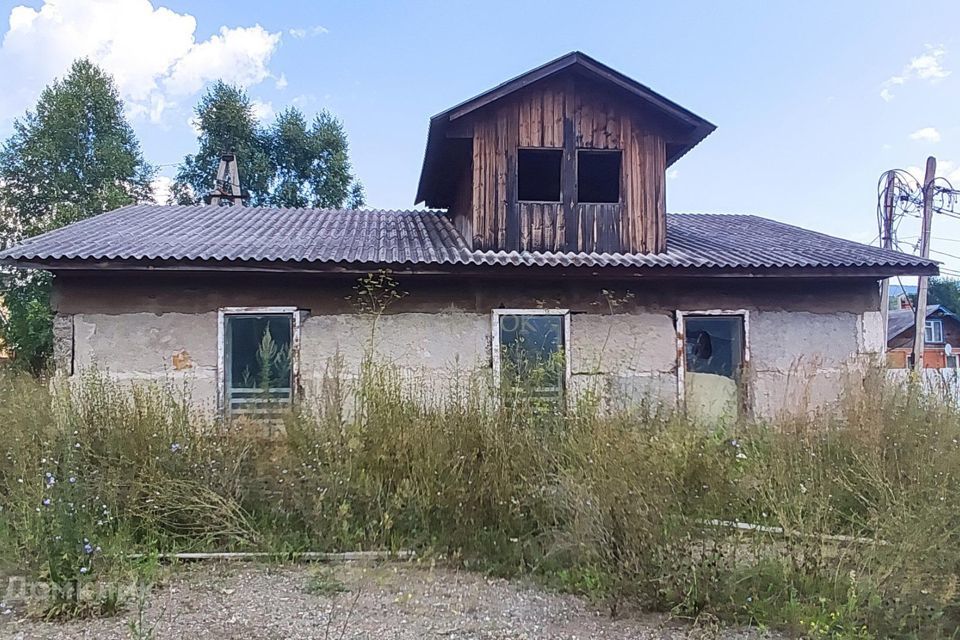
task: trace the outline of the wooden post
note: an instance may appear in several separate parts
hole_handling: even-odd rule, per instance
[[[238,203],[242,204],[245,196],[241,188],[236,156],[233,151],[222,153],[218,168],[214,188],[205,198],[206,202],[215,206],[221,205],[221,200],[226,200],[232,205]]]
[[[923,221],[920,242],[921,257],[929,259],[932,216],[932,209],[934,193],[934,182],[936,174],[936,159],[932,156],[927,158],[923,190]],[[924,275],[919,277],[915,322],[915,335],[913,351],[915,371],[922,372],[924,364],[923,354],[925,346],[925,329],[928,277]]]
[[[881,235],[883,249],[893,249],[894,188],[896,177],[894,171],[888,171],[887,176],[883,205],[882,231]],[[884,336],[886,336],[889,312],[889,295],[890,281],[888,277],[882,281],[881,290],[881,318]],[[884,351],[886,353],[886,338],[885,338]]]

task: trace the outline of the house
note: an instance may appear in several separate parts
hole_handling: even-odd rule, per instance
[[[960,347],[960,319],[952,312],[941,305],[927,305],[925,316],[924,349],[923,368],[946,369],[958,369],[958,358]],[[915,313],[911,308],[889,311],[887,334],[887,367],[899,369],[907,368],[912,359],[915,335]]]
[[[370,337],[370,317],[355,306],[357,278],[388,269],[404,293],[378,318],[377,356],[437,384],[450,384],[470,370],[499,385],[546,370],[537,384],[545,395],[562,399],[596,387],[610,403],[629,403],[651,398],[676,403],[709,419],[726,419],[745,413],[767,416],[806,402],[820,404],[836,397],[843,375],[881,357],[885,347],[878,282],[891,276],[937,273],[936,262],[836,238],[752,215],[666,213],[666,172],[715,129],[707,120],[580,52],[571,52],[432,117],[416,201],[429,209],[402,211],[344,211],[245,207],[131,205],[31,239],[0,254],[3,263],[53,271],[57,370],[70,376],[94,365],[123,380],[183,379],[192,385],[194,397],[230,415],[250,410],[265,393],[282,403],[318,387],[333,357],[340,357],[347,372],[356,369]]]
[[[917,285],[904,285],[891,283],[889,289],[888,310],[905,309],[910,309],[913,300],[916,300],[917,292]]]

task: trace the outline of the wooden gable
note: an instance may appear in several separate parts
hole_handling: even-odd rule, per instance
[[[645,95],[643,100],[616,81],[624,77],[586,58],[614,76],[610,78],[578,64],[581,54],[573,54],[572,62],[545,74],[538,69],[433,118],[418,198],[431,205],[447,207],[459,231],[474,250],[621,253],[654,253],[666,250],[665,174],[668,166],[714,127],[669,102],[665,105]],[[524,198],[519,159],[527,152],[554,149],[559,167],[559,188],[548,198]],[[615,197],[583,202],[589,178],[580,164],[598,156],[597,149],[611,152],[606,165],[619,164],[615,178]],[[431,162],[442,165],[444,171],[431,170]],[[445,143],[435,141],[442,135]]]

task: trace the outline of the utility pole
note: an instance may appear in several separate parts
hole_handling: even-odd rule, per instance
[[[927,160],[922,194],[923,198],[923,206],[922,229],[920,241],[920,247],[921,257],[925,259],[929,258],[934,191],[934,182],[936,175],[936,159],[931,155]],[[919,276],[915,323],[915,335],[913,351],[914,363],[914,370],[921,373],[924,365],[925,328],[928,280],[927,276]]]
[[[882,217],[882,247],[886,249],[893,249],[894,203],[894,185],[896,177],[895,172],[891,171],[887,173],[886,186],[884,196]],[[884,278],[881,287],[881,312],[882,326],[885,332],[888,325],[889,307],[889,293],[890,283],[889,278]]]
[[[248,194],[242,191],[240,181],[235,152],[229,151],[221,154],[213,190],[203,198],[206,203],[219,207],[225,200],[227,205],[242,204]]]

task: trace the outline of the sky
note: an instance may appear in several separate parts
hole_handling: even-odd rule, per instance
[[[289,104],[311,115],[324,108],[343,120],[348,135],[355,172],[366,188],[369,207],[412,208],[423,155],[429,117],[520,73],[572,50],[581,50],[716,124],[718,129],[668,170],[668,211],[751,213],[876,245],[877,179],[885,169],[903,168],[920,177],[927,155],[937,156],[940,174],[960,189],[960,2],[929,0],[921,13],[902,2],[775,1],[577,2],[566,0],[537,1],[335,2],[176,0],[0,0],[0,80],[0,137],[6,138],[45,85],[64,72],[75,57],[88,56],[114,75],[147,160],[161,168],[161,189],[185,155],[197,149],[191,114],[206,85],[218,78],[245,86],[264,122]],[[933,221],[932,256],[960,275],[960,219],[939,215]],[[911,217],[901,224],[898,238],[905,250],[914,250],[920,223]]]

